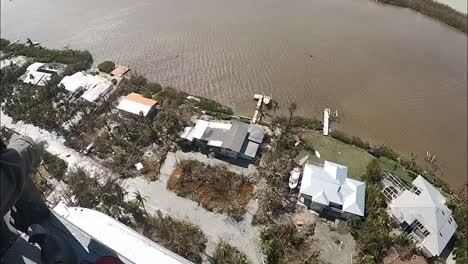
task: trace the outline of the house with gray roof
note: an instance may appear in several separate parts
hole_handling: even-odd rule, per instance
[[[445,248],[457,229],[457,225],[452,216],[452,211],[445,205],[446,201],[445,197],[433,186],[420,175],[412,182],[412,186],[407,186],[397,178],[390,174],[385,174],[383,181],[383,192],[389,202],[388,211],[396,225],[400,227],[424,254],[428,257],[434,257],[443,255]]]
[[[334,163],[326,160],[323,165],[307,163],[304,166],[302,181],[300,186],[299,201],[310,209],[320,213],[325,213],[329,215],[334,215],[341,218],[346,218],[352,215],[364,216],[365,210],[365,183],[353,179],[347,178],[347,167],[339,164]]]
[[[227,122],[221,121],[215,121],[197,120],[195,126],[191,127],[186,127],[180,138],[185,139],[190,142],[200,144],[204,144],[215,149],[219,153],[225,156],[233,158],[242,158],[250,160],[254,159],[263,140],[265,132],[263,128],[257,125],[252,124],[248,124],[235,120]]]

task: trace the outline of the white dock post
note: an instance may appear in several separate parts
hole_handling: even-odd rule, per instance
[[[329,132],[329,124],[330,110],[329,108],[325,108],[324,111],[323,128],[323,134],[324,136],[328,136]]]

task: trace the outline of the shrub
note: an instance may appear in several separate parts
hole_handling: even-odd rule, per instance
[[[114,69],[115,65],[115,63],[111,61],[105,61],[101,63],[98,66],[99,71],[107,73],[109,73]]]
[[[330,134],[331,138],[332,137],[347,144],[351,144],[351,138],[349,137],[343,132],[336,130],[332,131]]]
[[[317,119],[313,118],[309,118],[298,116],[293,116],[291,123],[292,128],[293,127],[297,127],[309,129],[314,130],[319,130],[321,129],[323,125],[321,121]]]
[[[231,108],[224,106],[220,103],[216,101],[202,97],[197,97],[201,100],[199,102],[195,102],[194,105],[195,106],[201,109],[206,110],[213,112],[220,113],[227,115],[233,115],[233,111]]]
[[[248,203],[250,199],[253,187],[248,178],[241,175],[237,175],[229,170],[224,166],[215,166],[211,167],[195,160],[183,160],[179,166],[178,175],[172,175],[167,187],[182,196],[190,198],[200,203],[209,210],[216,210],[226,214],[236,221],[241,221],[245,212],[245,207]]]
[[[261,231],[260,235],[261,243],[261,250],[266,255],[266,264],[293,263],[309,263],[308,261],[315,259],[316,253],[311,248],[310,238],[313,234],[309,232],[314,228],[309,228],[304,232],[300,232],[292,222],[278,225],[273,225]]]
[[[215,253],[211,262],[213,264],[245,264],[249,263],[249,262],[246,255],[242,252],[237,249],[237,248],[230,245],[226,242],[224,241],[220,241],[217,246]]]
[[[100,202],[99,196],[101,193],[101,187],[99,183],[95,177],[93,178],[87,176],[83,170],[80,169],[71,173],[70,177],[67,177],[65,180],[68,185],[67,195],[70,197],[74,196],[74,200],[73,205],[88,208],[95,208]]]
[[[157,97],[163,107],[178,107],[184,103],[188,95],[186,92],[180,91],[171,87],[166,87],[159,93],[158,93]]]
[[[187,259],[196,263],[202,263],[202,255],[206,247],[207,239],[199,227],[196,226],[189,222],[176,219],[169,216],[164,216],[158,211],[158,216],[149,216],[146,223],[144,226],[143,234],[154,241]]]
[[[392,149],[391,148],[384,145],[380,145],[376,150],[380,155],[392,160],[397,161],[398,161],[399,157],[399,155]]]
[[[131,75],[130,79],[130,83],[139,87],[144,87],[148,82],[146,78],[144,76],[140,75],[135,71],[134,74]]]
[[[144,85],[142,91],[152,95],[155,94],[159,93],[163,89],[161,85],[158,83],[152,82],[150,82]]]
[[[9,47],[4,49],[6,54],[17,55],[22,55],[27,57],[31,57],[35,58],[40,61],[48,63],[53,62],[68,64],[86,63],[86,65],[91,66],[93,62],[92,54],[88,51],[70,50],[63,50],[49,49],[40,47],[36,47],[28,46],[21,44],[14,44]]]
[[[250,124],[251,119],[250,119],[246,117],[241,117],[240,116],[239,121],[247,124]]]
[[[379,164],[379,160],[377,159],[372,159],[367,166],[365,175],[363,175],[362,179],[367,182],[370,183],[376,183],[380,182],[382,177],[382,173],[381,168]]]
[[[42,157],[43,160],[46,167],[48,171],[52,177],[58,180],[61,180],[64,176],[66,172],[67,167],[67,163],[55,155],[48,153],[50,152],[44,151]]]
[[[6,39],[0,38],[0,50],[2,50],[11,43],[10,42],[10,41]]]
[[[367,150],[371,149],[370,148],[370,144],[369,143],[364,141],[358,137],[352,136],[354,137],[350,137],[343,132],[341,131],[335,130],[330,133],[330,137],[331,136],[336,139],[343,142],[344,143],[356,146],[357,147]]]

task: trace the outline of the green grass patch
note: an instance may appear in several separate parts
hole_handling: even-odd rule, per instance
[[[7,48],[1,48],[5,53],[12,56],[16,56],[21,55],[34,58],[38,61],[49,63],[54,62],[66,64],[76,64],[81,63],[90,66],[93,61],[92,55],[88,51],[70,50],[62,50],[50,49],[39,47],[33,47],[27,46],[23,44],[14,44]]]
[[[115,67],[115,63],[111,61],[105,61],[101,63],[98,66],[99,71],[106,73],[110,73],[114,68]]]
[[[404,182],[410,185],[412,184],[413,179],[409,173],[405,170],[405,168],[393,160],[390,159],[385,157],[380,157],[379,160],[379,164],[382,170],[383,171],[388,172],[395,176],[396,176]]]
[[[347,166],[348,168],[348,177],[356,179],[360,179],[363,174],[366,173],[366,168],[373,157],[364,150],[342,142],[331,137],[324,136],[317,132],[309,132],[303,136],[306,146],[319,152],[321,157],[320,159],[312,154],[309,160],[316,162],[322,163],[326,160]]]
[[[224,106],[220,103],[216,101],[207,98],[201,97],[197,97],[201,100],[199,102],[195,102],[194,106],[195,106],[201,109],[211,111],[209,112],[214,112],[221,113],[227,115],[233,115],[233,111],[231,108]]]

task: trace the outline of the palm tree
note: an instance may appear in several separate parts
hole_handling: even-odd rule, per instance
[[[295,111],[296,113],[297,108],[297,104],[295,102],[291,102],[288,107],[289,116],[288,121],[287,128],[286,126],[286,131],[288,131],[290,127]]]
[[[102,103],[101,108],[104,113],[104,123],[111,137],[114,139],[115,137],[109,124],[107,119],[113,108],[113,105],[111,100],[109,99],[107,100],[106,100]]]
[[[141,194],[139,190],[138,190],[133,193],[135,195],[135,199],[137,203],[138,204],[140,205],[145,213],[145,214],[148,218],[148,214],[144,204],[145,201],[146,203],[146,198],[144,198]]]

